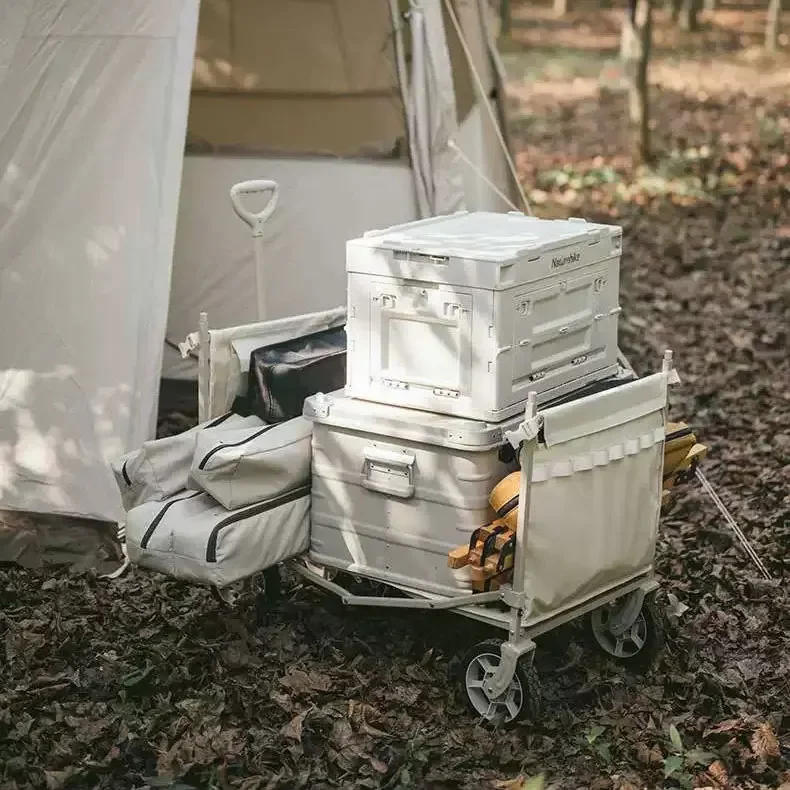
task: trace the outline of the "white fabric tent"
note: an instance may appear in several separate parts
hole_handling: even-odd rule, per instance
[[[227,193],[234,183],[253,178],[274,179],[281,187],[279,206],[268,226],[265,241],[273,277],[287,261],[288,277],[277,276],[277,292],[267,317],[276,318],[345,304],[345,241],[370,229],[463,208],[500,211],[511,208],[499,193],[518,203],[494,123],[481,96],[502,93],[501,67],[486,26],[486,0],[422,0],[418,3],[398,0],[202,0],[173,274],[164,375],[169,378],[195,377],[195,360],[182,360],[173,346],[196,328],[200,311],[207,310],[212,327],[245,324],[261,319],[254,296],[255,264],[249,232],[232,211]],[[492,107],[499,117],[503,108],[494,100]]]
[[[91,0],[18,0],[0,4],[0,509],[67,515],[109,521],[121,519],[120,498],[106,463],[154,434],[165,336],[177,342],[196,327],[199,311],[208,310],[213,327],[257,320],[251,238],[231,210],[227,192],[235,181],[265,177],[280,182],[282,196],[265,242],[275,299],[270,318],[332,307],[345,303],[344,241],[368,229],[462,208],[506,209],[516,192],[490,108],[501,114],[500,104],[481,99],[501,91],[501,75],[484,21],[485,0],[129,0],[104,4]],[[168,347],[163,369],[166,376],[194,376],[194,369]]]

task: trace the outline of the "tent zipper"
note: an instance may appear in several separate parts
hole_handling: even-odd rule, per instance
[[[169,502],[163,507],[152,521],[142,538],[140,542],[140,548],[145,549],[150,541],[154,532],[163,519],[169,508],[178,503],[193,498],[202,494],[202,491],[197,491],[189,495]]]
[[[252,435],[240,441],[232,443],[222,443],[213,448],[203,457],[198,466],[198,469],[203,470],[209,459],[216,453],[225,448],[240,446],[257,438],[275,426],[274,424],[266,426]]]
[[[268,500],[238,512],[217,523],[212,530],[207,541],[206,562],[216,563],[217,559],[216,553],[219,534],[221,530],[228,526],[253,516],[259,515],[290,503],[310,494],[310,484],[290,491]]]

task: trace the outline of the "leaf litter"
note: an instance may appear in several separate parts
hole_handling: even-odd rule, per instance
[[[529,109],[537,120],[519,133],[522,175],[530,188],[540,181],[542,216],[573,214],[624,225],[621,346],[640,373],[654,370],[665,347],[673,348],[683,383],[672,395],[672,416],[690,421],[711,451],[705,470],[777,581],[762,581],[698,486],[679,491],[662,521],[656,562],[670,624],[666,649],[658,665],[638,676],[587,650],[575,623],[541,639],[536,660],[547,698],[544,718],[509,732],[488,732],[468,715],[450,677],[457,653],[488,634],[450,615],[346,610],[324,594],[291,580],[285,598],[261,616],[248,609],[229,613],[208,591],[135,569],[114,583],[70,570],[0,568],[0,790],[191,788],[530,788],[620,790],[667,787],[789,788],[790,611],[784,585],[790,536],[790,198],[786,123],[790,113],[786,91],[747,90],[717,97],[705,70],[707,99],[691,98],[691,80],[679,91],[669,65],[660,66],[655,105],[660,161],[650,179],[630,168],[625,152],[624,99],[604,92],[561,108],[550,91],[537,91]],[[163,415],[161,428],[170,432],[190,426],[193,415]]]

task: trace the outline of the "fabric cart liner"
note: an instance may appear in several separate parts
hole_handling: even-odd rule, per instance
[[[148,502],[130,511],[126,527],[127,545],[130,560],[135,564],[189,581],[221,587],[241,580],[306,551],[309,541],[310,488],[305,484],[253,505],[229,511],[204,492],[196,491],[177,496],[164,503]]]
[[[667,374],[660,373],[542,412],[546,444],[535,455],[529,513],[523,549],[525,553],[524,587],[529,599],[529,618],[541,618],[564,611],[652,570],[660,514],[667,392]]]
[[[258,428],[250,428],[224,433],[219,438],[209,433],[201,434],[197,439],[190,474],[190,488],[203,490],[230,510],[259,502],[309,482],[310,474],[312,424],[302,416],[287,421]]]

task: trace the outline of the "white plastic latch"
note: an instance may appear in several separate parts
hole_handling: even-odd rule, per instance
[[[317,417],[321,417],[326,418],[329,414],[330,406],[330,402],[326,395],[322,392],[318,392],[312,400],[312,408],[313,414]]]
[[[182,359],[186,359],[194,352],[198,350],[200,345],[198,332],[192,332],[186,337],[184,342],[178,344],[179,351]]]

